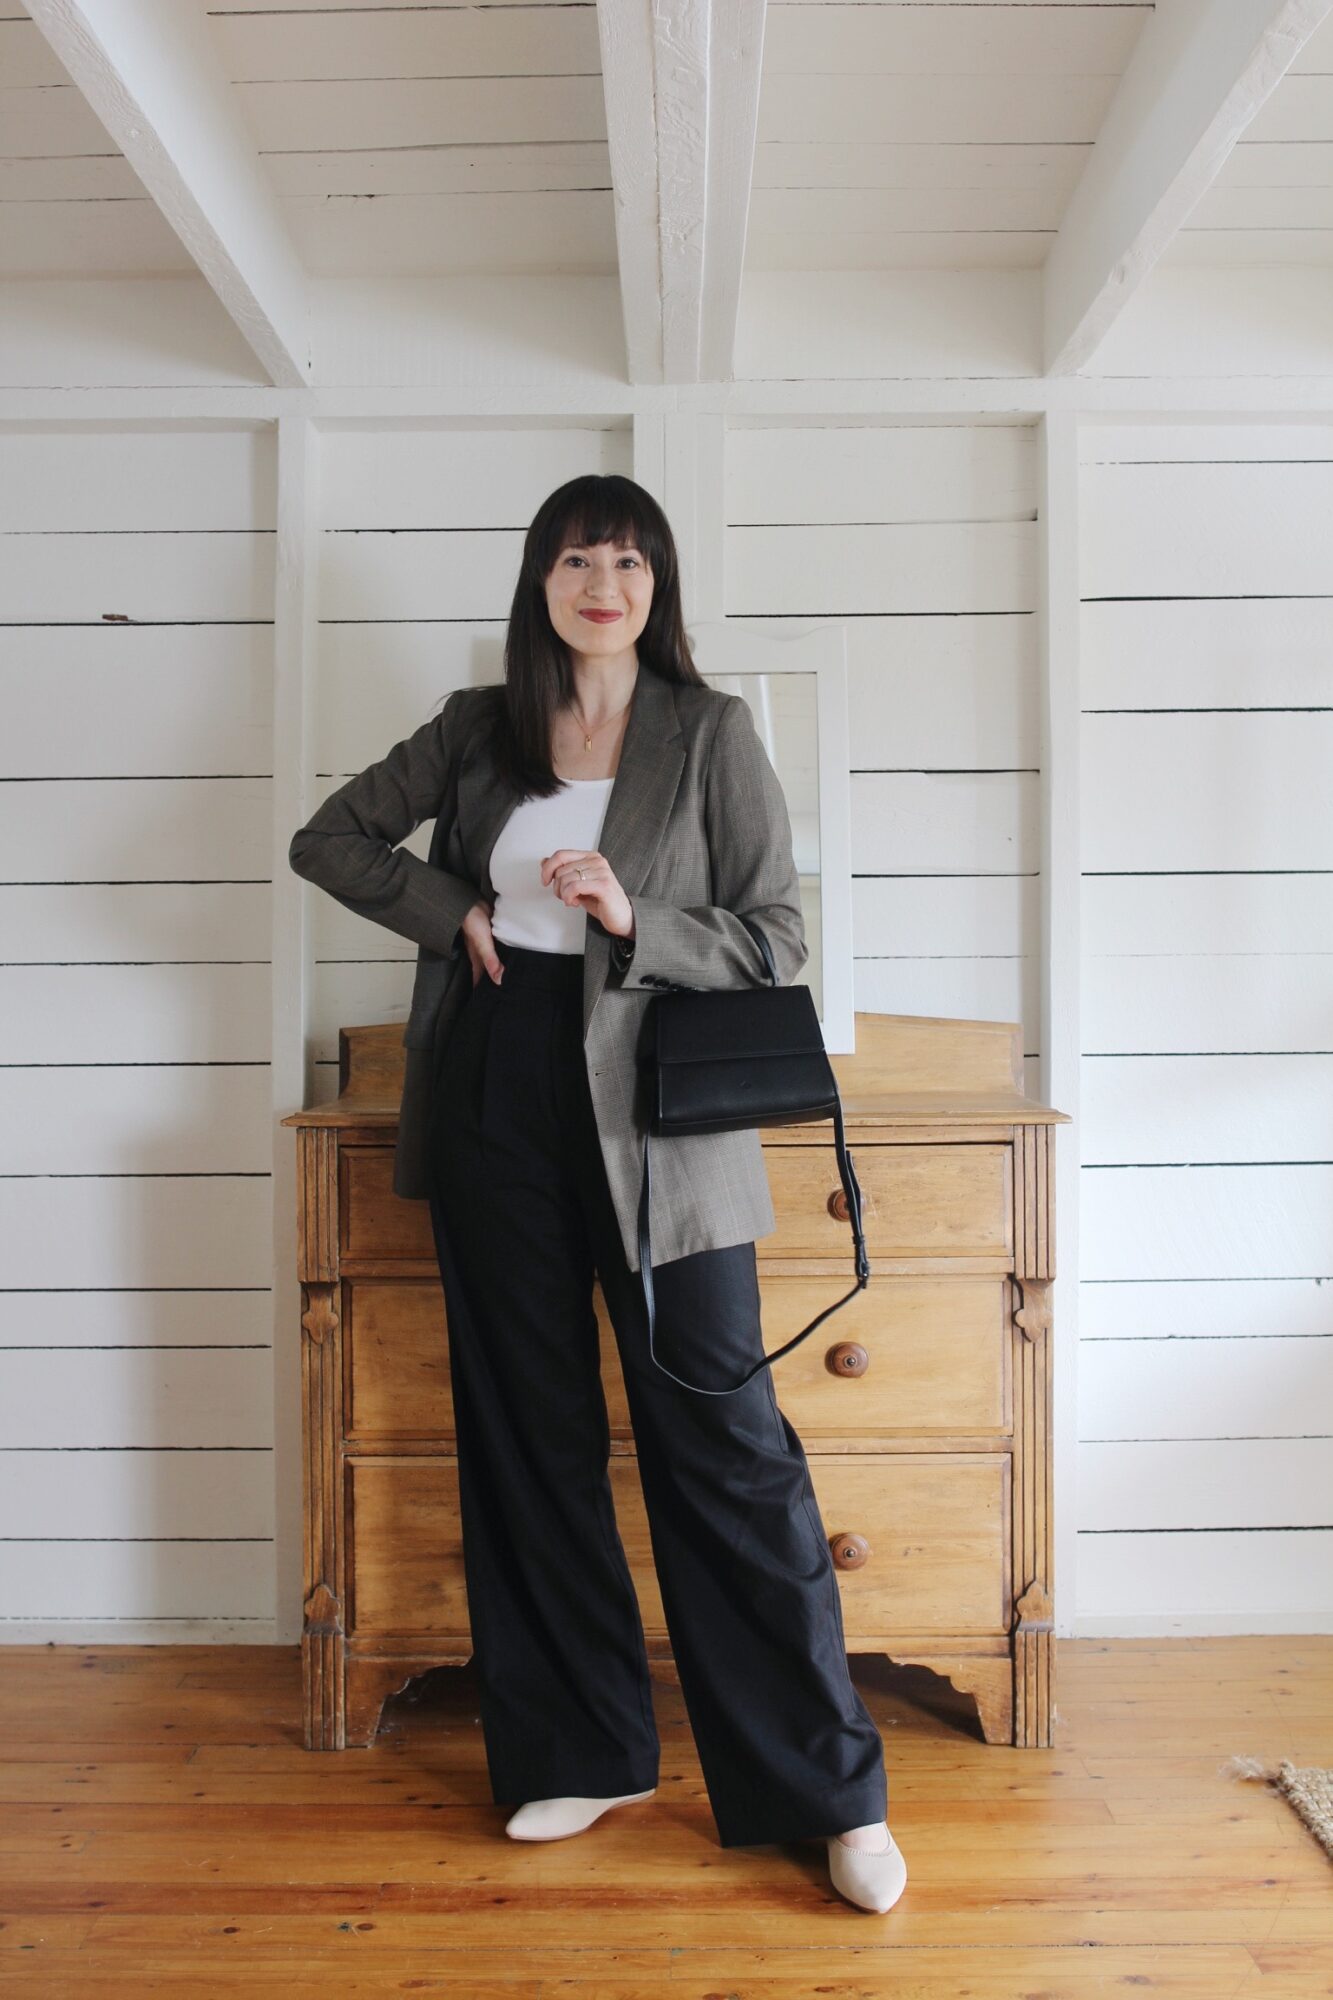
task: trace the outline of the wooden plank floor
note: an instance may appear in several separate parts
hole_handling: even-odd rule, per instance
[[[310,1754],[301,1746],[297,1648],[15,1646],[0,1655],[0,1992],[96,2000],[105,1995],[342,1997],[450,1992],[461,2000],[830,1999],[881,1994],[900,2000],[1077,2000],[1126,1992],[1207,2000],[1299,2000],[1333,1993],[1333,1865],[1288,1806],[1264,1787],[1219,1775],[1230,1754],[1333,1763],[1333,1638],[1059,1642],[1056,1748],[1028,1752],[984,1744],[970,1702],[925,1672],[858,1656],[852,1671],[885,1736],[892,1826],[910,1865],[907,1892],[887,1916],[855,1911],[828,1887],[822,1842],[719,1848],[677,1686],[654,1682],[663,1755],[659,1794],[564,1842],[523,1846],[503,1836],[504,1811],[490,1803],[471,1669],[438,1671],[393,1700],[373,1750]]]

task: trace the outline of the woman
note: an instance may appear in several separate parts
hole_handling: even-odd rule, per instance
[[[636,1062],[653,992],[674,984],[713,989],[766,982],[765,964],[738,911],[765,930],[784,984],[807,958],[787,806],[744,703],[701,680],[684,634],[675,543],[661,507],[633,480],[588,474],[556,489],[529,527],[507,633],[504,685],[455,691],[438,717],[335,793],[291,841],[291,865],[346,905],[418,942],[394,1188],[428,1198],[447,1310],[465,1572],[490,1781],[495,1801],[521,1801],[505,1829],[514,1839],[562,1839],[657,1788],[659,1757],[642,1623],[612,1504],[593,1277],[600,1281],[619,1349],[667,1626],[721,1844],[823,1838],[835,1887],[861,1908],[888,1910],[906,1882],[902,1856],[888,1831],[882,1739],[849,1677],[838,1585],[800,1439],[778,1406],[767,1368],[733,1396],[695,1395],[651,1362],[635,1237],[646,1111]],[[651,1213],[658,1348],[669,1369],[726,1385],[763,1354],[754,1240],[776,1227],[757,1131],[654,1140]],[[428,863],[397,846],[429,816],[437,820]]]

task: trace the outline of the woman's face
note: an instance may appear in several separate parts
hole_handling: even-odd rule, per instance
[[[574,652],[598,659],[612,658],[631,650],[646,626],[652,601],[653,579],[646,559],[634,545],[606,543],[590,546],[565,546],[545,582],[548,611],[556,632]],[[590,613],[616,614],[597,618]]]

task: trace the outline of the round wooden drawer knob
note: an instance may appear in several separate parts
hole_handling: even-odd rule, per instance
[[[835,1568],[843,1570],[858,1569],[868,1561],[869,1545],[864,1536],[851,1531],[844,1531],[829,1538]]]
[[[841,1377],[856,1377],[864,1375],[868,1371],[869,1361],[868,1351],[861,1344],[851,1341],[843,1341],[827,1349],[825,1363],[828,1372]]]
[[[834,1219],[841,1222],[850,1222],[846,1191],[841,1185],[830,1193],[827,1200],[827,1210]]]

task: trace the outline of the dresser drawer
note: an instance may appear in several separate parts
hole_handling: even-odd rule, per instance
[[[772,1378],[780,1406],[803,1438],[819,1435],[1011,1436],[1012,1414],[1008,1280],[999,1275],[875,1277],[867,1288],[772,1367]],[[764,1348],[771,1353],[791,1339],[849,1286],[832,1275],[800,1276],[767,1271],[760,1282]],[[628,1434],[630,1421],[618,1347],[599,1288],[596,1297],[601,1338],[602,1372],[611,1428]],[[675,1361],[663,1356],[678,1373],[700,1375],[678,1348]]]
[[[860,1188],[869,1256],[891,1257],[967,1255],[1011,1258],[1013,1248],[1012,1157],[1009,1144],[907,1145],[850,1143]],[[851,1235],[834,1147],[768,1143],[763,1152],[778,1228],[759,1245],[763,1257],[816,1257],[851,1262]],[[392,1192],[393,1148],[344,1145],[339,1154],[341,1256],[354,1261],[419,1260],[435,1266],[435,1253],[427,1203],[404,1201]]]
[[[1009,1280],[1001,1275],[876,1276],[873,1270],[869,1286],[772,1368],[779,1403],[801,1435],[871,1433],[934,1435],[1005,1436],[1012,1433]],[[765,1350],[780,1348],[840,1294],[830,1275],[811,1277],[766,1273],[760,1285]]]
[[[857,1637],[878,1642],[894,1632],[1003,1636],[1009,1629],[1008,1503],[1011,1462],[1007,1454],[809,1455],[812,1482],[827,1537],[861,1537],[867,1549],[858,1567],[837,1567],[848,1650],[855,1651]],[[612,1459],[611,1474],[619,1528],[639,1598],[647,1638],[666,1637],[665,1616],[653,1564],[645,1509],[635,1460]]]
[[[394,1154],[392,1146],[342,1145],[339,1149],[339,1193],[340,1255],[342,1260],[382,1261],[421,1260],[438,1270],[428,1204],[424,1201],[406,1201],[392,1192]]]
[[[342,1322],[345,1439],[358,1443],[428,1438],[452,1441],[454,1421],[445,1304],[438,1275],[430,1279],[364,1277],[343,1281]]]
[[[467,1635],[469,1622],[461,1539],[457,1462],[451,1454],[428,1458],[382,1458],[348,1461],[343,1493],[346,1578],[346,1629],[349,1636],[396,1634]]]
[[[896,1454],[819,1457],[808,1458],[825,1535],[865,1555],[857,1567],[837,1566],[848,1648],[898,1632],[1001,1636],[1008,1630],[1010,1589],[1006,1539],[1010,1460],[1005,1454]],[[469,1631],[455,1458],[443,1455],[426,1459],[386,1458],[349,1462],[346,1495],[347,1614],[349,1634],[464,1636]],[[618,1523],[649,1640],[668,1638],[636,1460],[613,1456],[611,1478]]]
[[[1012,1154],[1008,1143],[939,1145],[848,1143],[862,1195],[862,1211],[869,1257],[976,1255],[1010,1258],[1013,1247]],[[851,1271],[852,1240],[834,1146],[769,1144],[763,1149],[778,1229],[761,1243],[761,1256],[844,1259]]]
[[[1008,1279],[998,1275],[878,1277],[873,1274],[868,1288],[773,1366],[773,1382],[781,1406],[801,1435],[1008,1436],[1012,1431]],[[356,1444],[432,1438],[453,1442],[453,1409],[445,1302],[437,1275],[431,1279],[358,1277],[343,1283],[344,1436]],[[765,1350],[779,1349],[848,1287],[835,1274],[801,1276],[768,1270],[761,1280],[761,1312]],[[599,1325],[603,1384],[612,1431],[629,1440],[632,1428],[618,1345],[599,1284],[592,1295]],[[689,1359],[678,1355],[678,1372],[691,1374]]]

